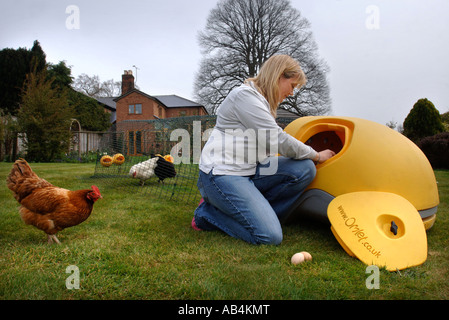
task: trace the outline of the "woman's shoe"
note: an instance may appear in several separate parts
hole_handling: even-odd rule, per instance
[[[198,231],[202,231],[203,230],[197,227],[195,222],[195,218],[193,216],[192,220],[191,225],[194,230]],[[198,205],[199,207],[204,201],[204,200],[202,197]]]
[[[195,223],[195,219],[193,216],[192,220],[191,225],[194,230],[198,231],[202,231],[202,229],[198,228]]]

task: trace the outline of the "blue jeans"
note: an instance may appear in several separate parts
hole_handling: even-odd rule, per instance
[[[314,163],[310,160],[296,160],[284,157],[277,157],[277,172],[270,175],[262,175],[260,169],[271,164],[258,165],[255,175],[249,176],[212,175],[212,171],[208,174],[201,171],[197,184],[204,201],[195,211],[194,217],[196,225],[201,229],[209,231],[214,230],[221,230],[231,236],[253,244],[280,244],[283,238],[281,224],[292,212],[292,206],[315,177],[316,171]]]

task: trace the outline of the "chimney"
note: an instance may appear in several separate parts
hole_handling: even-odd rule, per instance
[[[132,70],[124,70],[124,74],[122,76],[122,80],[121,93],[122,95],[127,93],[133,90],[134,88],[134,77],[132,74]]]

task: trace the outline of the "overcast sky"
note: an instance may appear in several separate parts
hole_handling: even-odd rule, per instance
[[[391,121],[402,124],[413,105],[419,98],[429,98],[441,113],[449,111],[449,0],[291,0],[291,4],[310,21],[313,34],[319,49],[319,54],[328,64],[330,68],[328,79],[331,89],[332,105],[332,115],[360,117],[384,124]],[[134,76],[137,68],[137,84],[142,91],[151,95],[175,94],[193,100],[193,83],[202,55],[197,41],[198,32],[204,29],[210,10],[216,6],[217,0],[130,0],[124,1],[86,0],[15,0],[0,2],[0,49],[26,47],[31,48],[34,40],[38,40],[47,56],[47,62],[57,63],[63,59],[72,69],[72,75],[76,77],[81,74],[98,75],[102,81],[113,79],[119,82],[124,70],[133,70]]]

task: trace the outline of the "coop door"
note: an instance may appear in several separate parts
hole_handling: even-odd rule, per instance
[[[321,123],[313,126],[308,129],[303,135],[302,139],[306,144],[310,146],[315,150],[319,152],[328,149],[334,151],[337,155],[343,153],[348,147],[350,143],[352,136],[352,132],[353,130],[352,125],[343,124],[339,123],[338,124],[332,123]]]
[[[316,134],[307,140],[306,143],[308,145],[318,152],[328,149],[333,150],[337,155],[343,147],[344,138],[343,140],[339,137],[335,131],[324,131]]]

